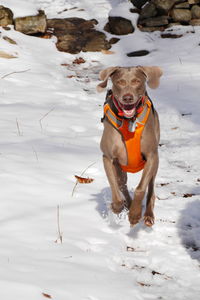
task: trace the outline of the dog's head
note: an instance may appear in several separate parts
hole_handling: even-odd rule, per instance
[[[162,74],[162,70],[158,67],[153,66],[151,67],[138,66],[136,67],[110,67],[105,69],[100,72],[100,78],[103,82],[99,83],[97,87],[97,91],[100,92],[106,88],[109,77],[111,78],[113,86],[112,87],[112,91],[114,96],[120,104],[120,105],[124,112],[125,116],[130,117],[135,113],[136,104],[145,94],[146,88],[145,83],[147,82],[148,86],[153,89],[157,88],[159,85],[159,80]]]

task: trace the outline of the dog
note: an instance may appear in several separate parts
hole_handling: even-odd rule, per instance
[[[104,168],[112,191],[112,202],[111,206],[114,213],[118,214],[126,207],[129,211],[129,222],[132,227],[142,219],[142,201],[148,188],[147,194],[146,209],[143,217],[145,225],[151,227],[154,223],[154,212],[153,212],[155,200],[154,184],[159,164],[158,149],[160,134],[159,118],[151,100],[148,96],[146,89],[146,84],[153,89],[158,88],[162,71],[159,67],[153,66],[137,66],[135,67],[109,67],[101,71],[99,75],[101,81],[96,88],[98,92],[103,91],[107,86],[108,79],[110,78],[112,82],[112,89],[108,92],[104,106],[104,115],[103,119],[104,129],[100,145],[103,155]],[[133,200],[130,197],[127,186],[127,172],[135,173],[143,169],[143,171],[140,182],[135,189]]]

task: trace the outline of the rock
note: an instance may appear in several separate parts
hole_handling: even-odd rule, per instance
[[[8,25],[12,25],[13,23],[13,15],[12,11],[8,8],[1,5],[0,6],[0,26],[4,26],[3,27]]]
[[[169,24],[168,20],[168,16],[160,16],[158,17],[145,19],[143,20],[139,20],[139,24],[144,25],[148,27],[157,27],[164,26]]]
[[[157,14],[157,10],[155,4],[151,3],[147,3],[142,9],[140,15],[140,19],[150,18],[151,17],[155,17]]]
[[[47,27],[53,29],[53,33],[58,37],[65,34],[71,34],[88,30],[93,29],[94,27],[98,22],[94,19],[90,20],[86,20],[81,18],[70,18],[60,19],[56,18],[54,19],[48,19],[47,22]]]
[[[192,6],[191,12],[192,14],[192,19],[200,19],[200,6],[196,5]]]
[[[134,57],[145,56],[149,54],[150,52],[146,50],[137,50],[139,51],[134,51],[127,54],[128,57]]]
[[[190,21],[192,17],[191,11],[187,9],[173,9],[171,13],[171,17],[172,17],[174,21],[179,22],[186,22],[186,23]]]
[[[93,30],[85,33],[83,39],[84,37],[84,46],[82,47],[82,51],[86,52],[89,51],[96,51],[107,50],[111,48],[110,44],[109,43],[106,39],[106,37],[104,33],[102,32]]]
[[[176,0],[152,0],[152,2],[156,7],[159,10],[164,13],[168,13],[171,8],[173,7],[176,2],[179,2]]]
[[[191,4],[196,4],[200,3],[200,0],[188,0],[188,3]]]
[[[131,0],[132,4],[137,8],[141,9],[143,5],[147,3],[149,1],[147,0]]]
[[[82,43],[81,45],[80,39],[79,37],[71,34],[66,35],[62,36],[62,38],[58,39],[57,43],[56,44],[58,50],[63,52],[67,52],[72,54],[76,54],[80,52],[82,48]]]
[[[44,33],[46,30],[47,25],[45,13],[43,11],[39,11],[39,14],[35,16],[20,17],[15,19],[15,30],[19,31],[25,34],[31,34]]]
[[[96,25],[98,21],[94,20],[87,20],[80,18],[67,18],[65,19],[52,19],[47,21],[48,28],[52,28],[54,34],[58,38],[56,45],[59,51],[67,52],[73,54],[79,53],[81,51],[96,51],[107,50],[111,48],[111,44],[107,41],[106,36],[103,32],[97,31],[94,29],[94,25]]]
[[[160,27],[146,27],[138,26],[141,31],[144,32],[149,32],[160,31],[164,31],[165,29],[166,28],[162,26]]]
[[[131,21],[125,18],[119,17],[109,17],[109,21],[104,28],[104,30],[108,31],[110,33],[117,35],[124,35],[135,32],[134,31],[134,28]]]
[[[185,8],[183,9],[187,8],[190,8],[190,4],[187,2],[183,2],[185,3],[180,3],[175,5],[174,8]]]
[[[200,26],[200,19],[192,19],[189,23],[190,25],[195,26]]]
[[[174,39],[179,38],[183,36],[182,34],[178,34],[166,33],[162,33],[161,36],[161,38],[173,38]]]
[[[118,38],[111,38],[109,41],[110,44],[115,44],[119,41],[121,40]]]

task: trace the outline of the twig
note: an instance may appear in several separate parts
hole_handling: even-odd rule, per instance
[[[18,121],[16,117],[17,131],[18,129],[18,135],[21,136],[23,135],[21,131],[20,130],[19,122]]]
[[[41,129],[42,130],[43,130],[42,123],[43,119],[49,115],[55,108],[54,106],[53,108],[44,115],[39,121]]]
[[[95,164],[97,163],[95,162],[91,164],[81,173],[80,177],[84,175],[84,174],[89,168]],[[73,197],[75,190],[79,182],[77,181],[79,180],[77,180],[72,191],[72,193],[71,197]]]
[[[34,147],[32,147],[34,153],[37,161],[39,161],[37,153]]]
[[[1,79],[3,79],[13,74],[18,73],[22,73],[32,70],[30,69],[26,69],[28,70],[16,71],[6,74],[0,78]]]
[[[58,234],[58,238],[55,242],[57,243],[59,239],[61,244],[62,244],[63,240],[62,234],[60,228],[60,214],[59,205],[57,205],[57,220]]]

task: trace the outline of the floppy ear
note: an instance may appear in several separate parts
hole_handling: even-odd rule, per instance
[[[147,77],[147,83],[150,88],[155,89],[159,86],[160,81],[160,77],[161,77],[163,73],[161,68],[155,66],[149,67],[142,67],[144,66],[140,67],[141,69]]]
[[[108,79],[112,74],[113,73],[119,68],[117,67],[111,67],[107,68],[101,71],[99,75],[100,80],[104,81],[102,82],[101,83],[97,85],[97,91],[100,92],[101,92],[106,88]]]

